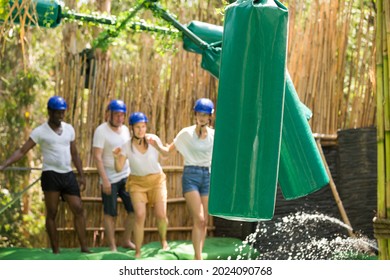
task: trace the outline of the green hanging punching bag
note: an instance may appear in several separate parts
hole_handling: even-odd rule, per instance
[[[329,179],[324,165],[315,142],[309,125],[307,121],[312,117],[312,111],[300,102],[298,95],[289,74],[287,72],[285,91],[285,99],[282,134],[280,158],[278,182],[280,186],[285,199],[295,199],[309,194],[318,190],[329,183]],[[214,47],[215,45],[219,45],[222,40],[223,32],[223,28],[220,26],[194,21],[188,24],[188,29],[211,46],[213,51],[200,49],[186,36],[183,37],[183,46],[185,50],[197,53],[202,55],[202,67],[219,79],[220,55],[221,50]],[[208,59],[211,55],[212,59]]]
[[[295,199],[309,194],[318,190],[329,183],[329,178],[317,147],[309,125],[307,121],[311,116],[311,113],[306,106],[303,107],[300,102],[294,86],[287,72],[288,77],[286,80],[286,90],[282,136],[281,153],[279,169],[279,182],[283,196],[287,199]]]
[[[257,1],[247,1],[241,0],[230,5],[226,8],[220,74],[211,175],[211,181],[209,201],[209,214],[233,220],[243,220],[247,221],[268,220],[273,217],[277,184],[282,126],[285,85],[288,10],[278,1],[263,0]]]

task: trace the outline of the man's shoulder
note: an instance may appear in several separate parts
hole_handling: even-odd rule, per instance
[[[32,133],[36,133],[41,131],[47,129],[48,125],[47,122],[45,122],[41,124],[36,127],[32,130]]]
[[[67,131],[73,132],[75,131],[73,125],[69,123],[63,122],[61,124],[64,129],[65,130],[69,130]]]
[[[107,123],[105,122],[102,123],[96,127],[95,131],[103,129],[107,127]]]
[[[62,122],[61,125],[62,125],[73,128],[73,125],[71,124],[66,122]]]
[[[107,123],[105,122],[96,127],[95,132],[94,130],[94,135],[99,134],[104,134],[102,135],[106,134],[108,127]]]
[[[130,133],[130,131],[128,127],[129,126],[123,125],[122,125],[121,129],[123,129],[123,131]]]

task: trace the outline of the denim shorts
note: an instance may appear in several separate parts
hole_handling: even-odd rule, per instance
[[[183,194],[192,191],[198,191],[201,196],[208,196],[209,192],[210,182],[210,167],[190,166],[184,166],[182,180],[182,188]]]
[[[120,197],[127,212],[129,213],[134,212],[133,206],[130,197],[129,193],[126,191],[125,187],[127,178],[124,178],[118,182],[114,183],[111,184],[111,193],[112,194],[108,195],[103,192],[102,193],[102,197],[104,212],[104,214],[115,217],[116,215],[117,217],[117,200],[118,196]]]

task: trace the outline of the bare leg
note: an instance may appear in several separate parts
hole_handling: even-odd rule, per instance
[[[135,223],[134,232],[135,250],[136,250],[135,255],[136,259],[141,257],[141,249],[143,241],[144,235],[144,226],[146,214],[146,203],[142,202],[137,202],[133,204],[135,212]]]
[[[87,244],[86,235],[86,228],[84,214],[81,198],[79,196],[73,195],[64,195],[64,198],[67,202],[74,216],[74,222],[76,233],[77,233],[81,248],[81,252],[84,252],[89,253],[90,251],[88,248]]]
[[[46,209],[46,229],[48,234],[52,249],[53,254],[57,254],[60,252],[59,248],[58,231],[57,233],[56,221],[55,221],[58,209],[59,199],[60,193],[58,192],[49,192],[45,191],[44,193],[44,197]]]
[[[157,221],[157,225],[163,250],[167,250],[169,247],[167,241],[166,234],[167,236],[167,230],[168,220],[166,216],[166,211],[167,205],[166,207],[166,202],[156,202],[154,206],[155,210],[155,214]]]
[[[124,248],[128,248],[133,250],[135,249],[135,245],[132,241],[131,243],[131,239],[134,229],[135,217],[134,213],[128,213],[125,220],[125,225],[124,223],[125,230],[123,234],[123,239],[122,243]]]
[[[193,220],[192,239],[195,254],[194,259],[198,260],[202,260],[202,251],[205,238],[205,233],[207,229],[206,224],[202,202],[199,192],[195,191],[191,191],[184,194],[188,208],[191,216]]]
[[[111,251],[116,252],[117,250],[115,238],[115,225],[116,217],[115,217],[108,215],[104,215],[104,222],[106,239],[107,239],[109,247]]]
[[[203,251],[203,249],[204,245],[207,234],[208,218],[208,201],[209,197],[207,196],[201,196],[201,202],[203,207],[204,223],[204,233],[201,247]]]

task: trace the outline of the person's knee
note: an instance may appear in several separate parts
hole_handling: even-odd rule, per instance
[[[84,215],[84,211],[82,206],[83,205],[79,204],[73,208],[73,212],[74,216],[79,217],[83,216]]]
[[[163,211],[157,211],[156,213],[155,211],[155,216],[157,220],[166,220],[167,218],[166,213]]]
[[[202,228],[206,227],[206,220],[203,218],[205,217],[199,216],[195,218],[194,221],[194,225],[200,228]]]
[[[51,210],[47,209],[46,219],[49,220],[55,220],[57,215],[57,210],[55,209]]]
[[[146,213],[143,211],[139,211],[141,212],[136,212],[135,215],[135,220],[139,222],[141,221],[145,221],[146,217]]]

